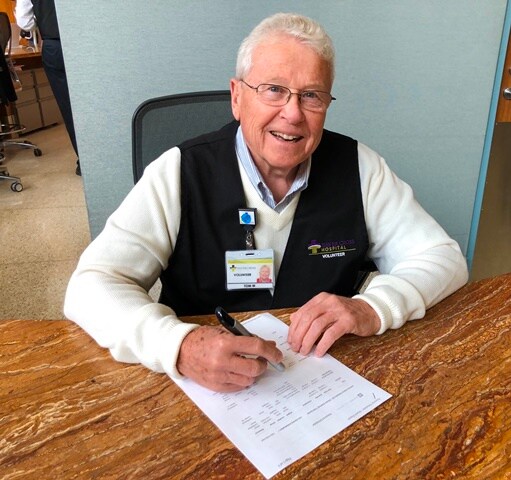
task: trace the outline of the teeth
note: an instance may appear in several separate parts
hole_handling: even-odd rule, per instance
[[[283,139],[287,141],[295,141],[299,139],[301,137],[297,136],[293,136],[278,132],[272,131],[271,133],[275,136],[276,136]]]

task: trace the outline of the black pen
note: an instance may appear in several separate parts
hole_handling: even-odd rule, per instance
[[[235,335],[240,336],[254,336],[239,322],[232,317],[221,307],[218,307],[215,309],[215,313],[220,323],[228,330]],[[278,371],[281,372],[285,372],[285,366],[282,362],[276,363],[269,361],[267,362]]]

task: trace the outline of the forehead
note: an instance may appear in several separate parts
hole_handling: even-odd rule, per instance
[[[296,88],[305,86],[312,87],[331,88],[332,74],[330,64],[317,53],[311,46],[307,45],[292,37],[284,35],[277,35],[269,38],[258,44],[253,50],[251,68],[249,72],[250,76],[258,76],[255,80],[276,83],[284,83],[295,82],[290,84]],[[305,85],[297,85],[296,82],[300,83]]]

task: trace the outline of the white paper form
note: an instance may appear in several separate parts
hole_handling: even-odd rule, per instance
[[[268,313],[262,313],[242,323],[252,333],[266,339],[274,340],[284,354],[285,372],[281,373],[269,366],[267,371],[254,385],[236,393],[215,393],[188,379],[175,381],[182,389],[266,478],[270,478],[284,468],[300,458],[387,400],[391,395],[365,379],[329,355],[319,358],[310,355],[305,357],[292,351],[287,342],[288,325]]]

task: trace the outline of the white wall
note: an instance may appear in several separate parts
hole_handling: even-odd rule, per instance
[[[227,1],[169,0],[88,2],[81,0],[56,0],[74,113],[92,235],[99,233],[106,219],[132,186],[131,149],[131,118],[137,106],[147,98],[186,91],[225,89],[233,73],[237,47],[249,30],[264,17],[278,11],[294,11],[314,17],[327,28],[337,48],[337,77],[332,93],[338,98],[329,111],[326,127],[355,137],[381,153],[400,176],[412,185],[421,203],[466,250],[507,0],[385,0],[299,0],[291,2],[231,0]]]

